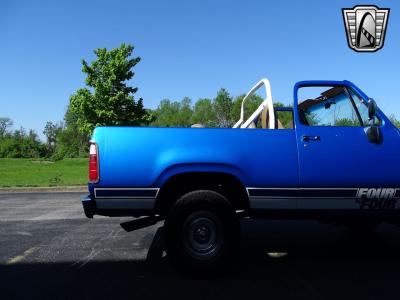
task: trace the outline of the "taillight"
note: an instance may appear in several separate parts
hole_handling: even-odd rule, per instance
[[[90,143],[89,154],[89,182],[94,183],[98,182],[99,180],[99,173],[98,148],[96,144],[97,143],[92,142]]]

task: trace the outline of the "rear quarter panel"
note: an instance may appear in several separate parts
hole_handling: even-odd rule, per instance
[[[99,127],[95,129],[92,139],[99,145],[100,165],[100,182],[89,187],[161,187],[168,178],[175,174],[187,172],[224,172],[234,175],[247,187],[298,187],[298,170],[296,137],[294,130],[233,129],[189,128],[113,127]]]

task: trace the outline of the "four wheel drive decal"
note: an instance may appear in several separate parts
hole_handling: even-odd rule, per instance
[[[377,209],[386,210],[400,208],[400,188],[247,188],[247,192],[249,197],[252,208],[293,208],[294,200],[298,202],[297,208],[305,208],[304,205],[309,209],[317,208],[358,209]],[[286,201],[286,207],[282,204]],[[337,200],[343,200],[338,202]]]
[[[400,189],[390,188],[360,188],[357,193],[357,201],[360,205],[360,209],[396,209],[397,207],[398,201],[397,201],[400,195]]]
[[[383,199],[394,198],[396,195],[396,189],[394,188],[376,188],[378,189],[372,188],[359,188],[357,194],[357,198],[362,199],[362,198],[375,199]]]
[[[359,203],[360,207],[360,209],[368,209],[377,210],[381,209],[382,210],[386,210],[397,209],[398,207],[398,199],[394,198],[381,198],[374,199],[368,198],[365,198],[361,199],[356,199],[357,203]]]

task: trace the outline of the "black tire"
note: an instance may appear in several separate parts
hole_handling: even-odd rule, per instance
[[[181,271],[197,276],[211,276],[229,270],[232,264],[230,264],[238,248],[239,234],[239,222],[232,206],[226,198],[217,192],[206,190],[197,190],[184,195],[174,204],[169,213],[165,222],[166,232],[166,245],[168,255],[172,261]]]

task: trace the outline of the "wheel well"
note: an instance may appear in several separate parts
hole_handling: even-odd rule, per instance
[[[183,195],[193,190],[206,189],[220,193],[228,199],[236,210],[247,210],[249,206],[248,196],[245,188],[241,182],[235,176],[224,173],[197,172],[195,173],[188,173],[178,174],[171,177],[166,182],[161,188],[159,192],[155,206],[157,213],[164,215],[168,212],[169,208]]]

